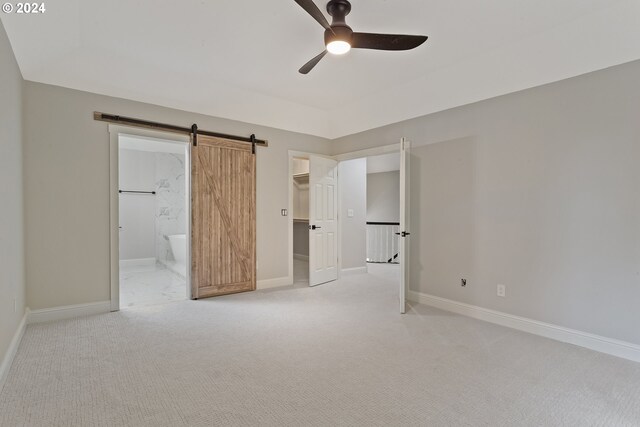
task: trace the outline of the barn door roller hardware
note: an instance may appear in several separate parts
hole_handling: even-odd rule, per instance
[[[268,141],[264,140],[256,139],[254,135],[247,137],[226,134],[198,129],[195,124],[190,127],[185,127],[133,118],[98,112],[94,112],[94,120],[123,125],[177,133],[191,135],[193,136],[193,144],[197,146],[197,135],[202,135],[243,142],[252,144],[252,149],[255,153],[255,145],[259,146],[268,147]]]
[[[197,146],[197,142],[198,128],[197,124],[193,124],[191,128],[191,131],[192,143],[195,148]]]

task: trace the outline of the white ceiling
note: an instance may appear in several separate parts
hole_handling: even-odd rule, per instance
[[[293,1],[222,0],[138,1],[63,0],[47,3],[47,11],[41,15],[1,14],[23,75],[26,79],[316,135],[333,138],[624,63],[640,58],[640,0],[352,0],[353,9],[347,21],[356,31],[429,34],[428,43],[408,53],[355,50],[342,57],[327,57],[307,76],[300,75],[297,68],[323,50],[323,29]]]
[[[367,174],[380,173],[385,172],[396,171],[400,171],[400,152],[391,153],[375,156],[367,157]]]

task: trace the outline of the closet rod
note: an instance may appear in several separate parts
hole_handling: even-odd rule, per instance
[[[117,124],[139,127],[176,133],[188,134],[192,134],[192,127],[184,127],[134,118],[98,112],[94,112],[94,120],[107,122]],[[247,137],[232,135],[197,129],[197,135],[202,135],[238,141],[250,143],[261,146],[268,147],[268,141],[264,140],[256,139],[255,136]]]

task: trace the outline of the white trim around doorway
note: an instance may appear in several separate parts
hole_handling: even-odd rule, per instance
[[[291,177],[293,176],[293,158],[309,158],[309,156],[313,156],[322,157],[330,159],[335,159],[331,156],[315,153],[291,150],[289,150],[288,153],[288,229],[288,253],[287,257],[288,261],[288,283],[285,285],[290,285],[294,283],[293,270],[293,261],[294,257],[293,246],[293,181]],[[340,263],[341,254],[340,251],[340,245],[338,245],[338,263]],[[338,275],[340,274],[340,270],[338,267]],[[339,176],[338,178],[338,189],[339,187]]]
[[[361,158],[386,154],[398,152],[400,151],[401,143],[396,143],[392,144],[386,145],[350,152],[337,155],[331,157],[335,160],[339,162],[347,160],[351,160]]]
[[[188,216],[186,234],[189,243],[191,238],[191,199],[190,195],[191,183],[190,164],[191,160],[190,139],[188,135],[177,134],[119,125],[109,124],[108,128],[110,143],[109,147],[110,167],[110,188],[109,192],[110,202],[109,212],[110,220],[110,311],[116,311],[120,310],[119,281],[120,266],[119,253],[119,181],[118,177],[119,167],[118,163],[119,153],[119,135],[129,135],[147,139],[180,144],[185,144],[185,164],[187,189],[186,198]],[[191,299],[190,268],[186,270],[186,298]],[[191,266],[191,247],[190,242],[187,246],[187,266]]]

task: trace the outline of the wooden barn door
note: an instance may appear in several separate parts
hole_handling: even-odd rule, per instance
[[[192,147],[192,241],[191,245],[192,273],[191,280],[192,298],[196,299],[255,290],[256,286],[256,197],[255,191],[256,181],[256,161],[250,144],[223,139],[198,135],[196,146]]]

